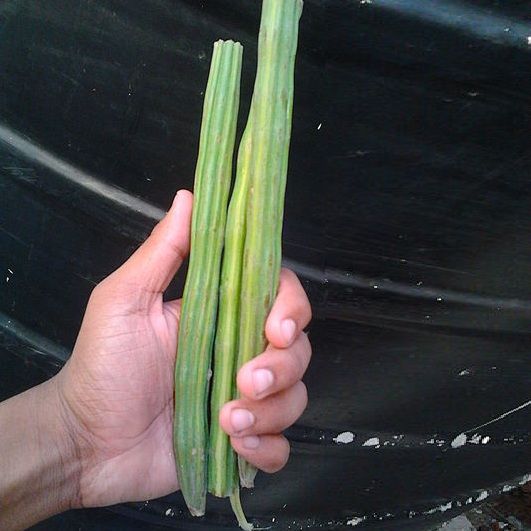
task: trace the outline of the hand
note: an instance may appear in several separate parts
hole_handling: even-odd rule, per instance
[[[85,507],[108,505],[125,501],[138,501],[166,495],[178,488],[172,444],[173,402],[173,377],[180,306],[180,300],[163,302],[162,295],[188,253],[192,197],[189,192],[179,191],[169,212],[146,241],[127,262],[97,286],[91,296],[72,356],[55,379],[62,414],[80,462],[78,504]],[[300,416],[306,405],[306,389],[300,380],[309,362],[311,346],[302,330],[310,320],[310,307],[303,289],[293,272],[283,270],[279,293],[266,325],[266,334],[270,344],[264,353],[244,366],[238,374],[238,386],[243,398],[228,404],[221,411],[221,425],[229,433],[235,450],[260,469],[270,472],[280,469],[288,459],[289,445],[280,433]],[[243,429],[244,419],[252,420],[252,426]]]

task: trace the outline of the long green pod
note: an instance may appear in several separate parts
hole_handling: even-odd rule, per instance
[[[221,262],[231,176],[239,98],[242,56],[242,46],[232,41],[219,41],[214,44],[213,54],[204,102],[198,157],[195,175],[190,260],[183,296],[175,372],[175,401],[174,446],[178,478],[187,505],[192,515],[198,516],[204,514],[207,488],[208,434],[207,409],[209,374],[215,330]]]
[[[263,0],[258,50],[258,65],[249,120],[251,153],[250,183],[248,192],[240,301],[240,321],[237,369],[262,351],[266,345],[264,330],[266,320],[274,299],[278,285],[281,259],[281,238],[284,198],[291,131],[295,58],[298,38],[298,27],[303,5],[302,0]],[[239,456],[239,474],[242,486],[253,487],[256,469]]]
[[[219,306],[214,351],[214,372],[211,396],[211,419],[208,478],[209,492],[219,497],[231,496],[239,486],[236,457],[228,436],[219,424],[219,413],[224,404],[233,399],[236,391],[235,380],[235,371],[237,359],[240,307],[241,275],[245,229],[245,212],[247,204],[247,197],[249,174],[248,170],[251,163],[249,136],[247,130],[243,135],[238,154],[236,182],[229,206],[225,236],[225,244],[221,277]]]

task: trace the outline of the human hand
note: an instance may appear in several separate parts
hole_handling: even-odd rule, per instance
[[[162,296],[188,252],[192,198],[188,191],[179,191],[167,216],[155,227],[151,235],[129,260],[96,287],[90,298],[72,356],[58,375],[54,378],[64,421],[80,464],[76,505],[87,507],[108,505],[125,501],[138,501],[165,495],[178,489],[172,441],[173,409],[173,377],[180,306],[180,300],[164,302]],[[221,426],[230,434],[234,449],[258,468],[268,472],[279,470],[287,462],[290,445],[280,433],[300,416],[306,405],[306,389],[301,380],[310,358],[311,351],[308,339],[302,331],[311,317],[309,302],[296,276],[288,270],[282,270],[278,296],[266,324],[266,335],[270,344],[265,352],[240,369],[237,384],[243,397],[226,405],[220,413]],[[260,394],[256,394],[257,384],[270,380],[270,387]],[[252,426],[242,429],[245,418],[253,420]]]

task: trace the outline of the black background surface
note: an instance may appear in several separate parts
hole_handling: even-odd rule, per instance
[[[245,492],[243,504],[256,524],[279,529],[351,528],[355,515],[376,529],[423,528],[519,481],[530,471],[529,431],[531,407],[524,407],[476,431],[489,442],[470,443],[475,428],[530,401],[531,297],[531,183],[530,179],[531,21],[528,2],[484,0],[306,0],[302,21],[296,75],[296,93],[283,244],[285,262],[299,274],[314,306],[314,320],[309,330],[315,354],[306,378],[311,402],[305,414],[288,434],[294,451],[286,470],[273,476],[259,475],[255,493]],[[213,41],[225,37],[241,41],[245,48],[240,127],[245,123],[254,76],[260,2],[237,0],[63,1],[3,0],[0,13],[0,399],[21,391],[55,373],[71,351],[91,288],[132,253],[167,207],[178,187],[192,187],[204,90]],[[179,493],[161,500],[108,510],[74,512],[40,525],[37,529],[229,528],[234,524],[227,502],[211,499],[207,516],[195,522],[185,514]],[[468,444],[454,450],[451,440],[470,429]],[[356,436],[348,445],[333,441],[343,431]],[[179,294],[182,272],[169,295]],[[378,447],[362,445],[378,437]]]

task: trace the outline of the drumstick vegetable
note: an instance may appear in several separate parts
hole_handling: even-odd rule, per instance
[[[213,54],[204,102],[198,158],[195,175],[190,257],[182,304],[175,372],[175,405],[174,444],[179,484],[190,512],[194,515],[204,515],[207,484],[207,457],[208,431],[207,410],[209,375],[216,320],[221,262],[229,191],[231,179],[237,116],[238,112],[242,53],[242,46],[232,41],[219,41],[214,44]]]
[[[265,329],[266,320],[277,292],[281,261],[281,242],[284,200],[291,130],[294,84],[294,67],[298,36],[298,25],[302,10],[302,0],[264,0],[263,4],[259,40],[257,73],[250,113],[249,129],[250,159],[245,216],[245,237],[241,278],[239,333],[237,370],[244,364],[263,351],[266,346]],[[242,486],[253,487],[256,469],[239,456],[239,473]]]

